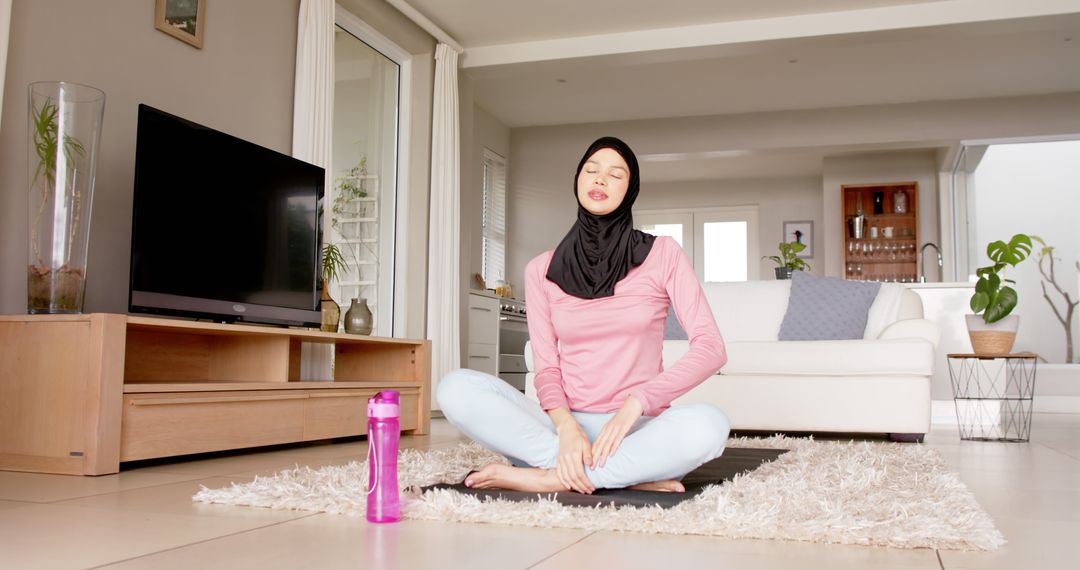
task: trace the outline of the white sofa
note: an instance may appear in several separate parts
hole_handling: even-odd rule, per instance
[[[935,324],[922,318],[922,305],[918,295],[900,284],[883,284],[870,308],[862,340],[784,341],[776,340],[787,308],[791,280],[705,284],[704,289],[727,347],[728,361],[721,371],[678,399],[675,403],[711,402],[726,412],[734,429],[797,432],[887,433],[895,440],[920,441],[930,426],[930,383],[938,334]],[[664,340],[663,366],[670,367],[689,349],[688,340]],[[525,349],[527,367],[526,394],[535,399],[534,370],[531,347]]]

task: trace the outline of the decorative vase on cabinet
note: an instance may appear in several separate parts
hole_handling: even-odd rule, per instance
[[[345,314],[344,325],[346,333],[367,335],[371,333],[373,328],[372,315],[365,298],[353,298],[350,307]]]
[[[329,294],[326,282],[324,282],[320,301],[321,315],[321,330],[325,332],[338,332],[340,317],[340,307]]]

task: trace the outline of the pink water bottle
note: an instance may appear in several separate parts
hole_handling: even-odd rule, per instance
[[[368,455],[369,475],[366,512],[367,521],[378,523],[400,521],[400,500],[397,475],[397,467],[400,432],[399,419],[400,415],[399,392],[391,390],[386,390],[378,393],[368,401],[367,411],[368,419]]]

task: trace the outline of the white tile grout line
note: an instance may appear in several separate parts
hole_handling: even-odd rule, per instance
[[[85,495],[81,495],[48,501],[36,502],[33,504],[46,505],[61,505],[66,502],[73,501],[95,497],[154,488],[170,485],[190,482],[201,479],[213,478],[222,476],[197,476],[191,478],[163,483],[148,485],[97,493],[97,492]],[[185,475],[187,474],[169,473],[176,475]]]
[[[321,512],[314,512],[308,515],[298,517],[294,519],[285,520],[257,527],[197,541],[190,543],[168,548],[158,551],[128,558],[112,561],[104,564],[86,568],[86,570],[93,570],[112,566],[173,551],[182,549],[205,543],[253,532],[324,514],[326,514]]]
[[[1080,461],[1080,457],[1075,456],[1071,453],[1061,450],[1044,443],[1040,442],[1034,442],[1035,444],[1052,451],[1058,453],[1075,460]]]
[[[526,570],[536,567],[550,559],[580,543],[586,539],[594,535],[598,531],[590,531],[589,533],[570,544],[560,549],[531,565],[526,567]]]

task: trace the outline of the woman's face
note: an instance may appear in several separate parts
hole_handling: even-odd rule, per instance
[[[591,155],[583,166],[577,178],[577,197],[580,204],[588,211],[596,215],[603,215],[613,212],[622,202],[628,190],[630,174],[627,164],[620,154],[611,148],[603,148]]]

